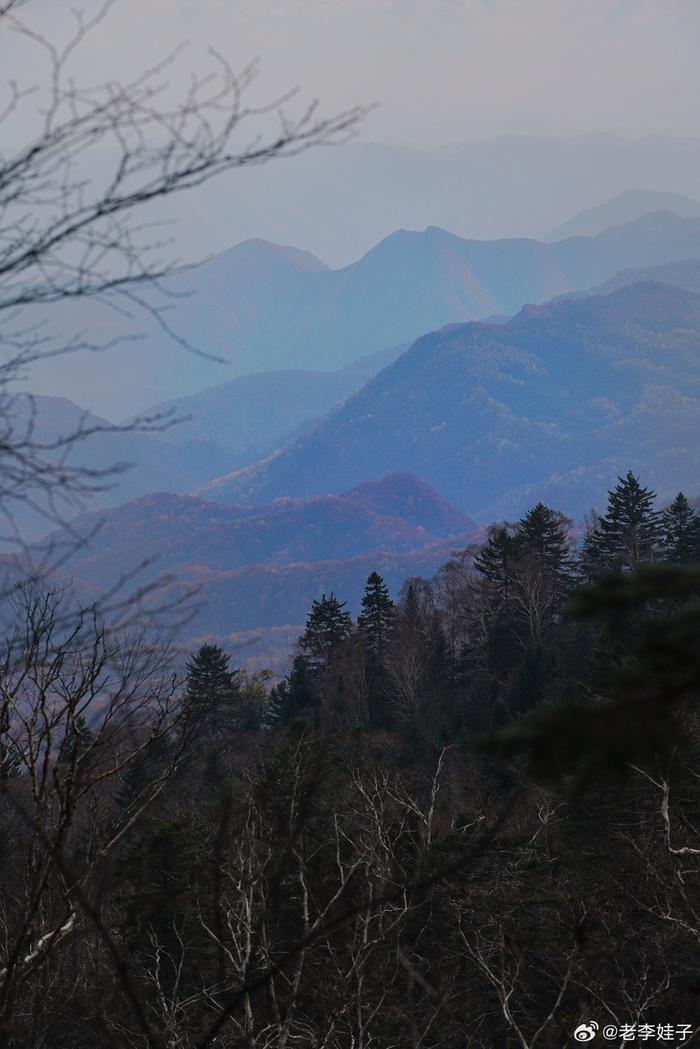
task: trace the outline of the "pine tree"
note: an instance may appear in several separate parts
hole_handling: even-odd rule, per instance
[[[491,529],[487,540],[474,559],[474,567],[490,581],[494,584],[499,596],[503,602],[507,603],[512,581],[514,569],[521,555],[521,543],[518,536],[513,534],[511,526],[503,525]]]
[[[229,669],[229,657],[217,644],[202,645],[186,666],[187,675],[183,710],[185,731],[193,730],[209,735],[219,735],[235,728],[237,691],[236,674]]]
[[[358,618],[358,626],[365,636],[370,654],[382,664],[387,643],[390,639],[396,619],[396,610],[384,580],[378,573],[372,572],[368,578],[361,603],[362,610]]]
[[[319,601],[314,600],[306,621],[305,632],[299,640],[299,646],[305,658],[307,667],[312,673],[317,673],[327,668],[333,653],[342,642],[350,635],[352,624],[350,613],[345,610],[346,602],[339,602],[332,592],[327,598],[324,593]]]
[[[578,582],[589,583],[594,581],[600,570],[600,557],[598,549],[600,541],[601,517],[592,510],[585,520],[585,531],[582,543],[576,562],[576,574]]]
[[[362,611],[358,619],[358,627],[361,639],[366,647],[366,678],[368,686],[368,706],[370,723],[373,727],[392,728],[392,712],[387,700],[386,659],[388,646],[396,626],[397,612],[386,585],[378,573],[372,572],[368,578],[361,603]]]
[[[294,658],[290,673],[272,688],[264,722],[265,727],[276,727],[290,724],[296,718],[312,712],[318,703],[313,681],[305,657],[298,655]]]
[[[533,558],[540,572],[550,574],[562,578],[568,575],[570,564],[569,519],[540,502],[525,514],[518,524],[516,536],[519,543],[520,552]]]
[[[619,477],[617,486],[609,494],[606,515],[600,519],[599,528],[590,536],[589,553],[592,562],[597,568],[619,571],[636,569],[640,564],[653,559],[661,536],[659,514],[652,508],[657,493],[642,487],[631,470],[623,477]]]
[[[662,546],[664,559],[676,564],[690,564],[700,562],[700,518],[690,505],[682,491],[661,515]]]

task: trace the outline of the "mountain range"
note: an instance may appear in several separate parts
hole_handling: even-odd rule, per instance
[[[252,463],[318,424],[322,418],[386,364],[397,358],[405,347],[394,347],[333,372],[289,370],[242,377],[190,397],[148,408],[143,416],[153,421],[132,430],[133,419],[119,425],[85,410],[67,398],[43,396],[19,396],[7,401],[5,413],[16,434],[24,434],[30,427],[33,441],[48,447],[81,431],[89,431],[87,438],[76,441],[67,459],[68,465],[106,474],[89,485],[98,489],[77,499],[59,498],[57,510],[68,519],[80,510],[110,507],[156,490],[183,494],[224,472]],[[6,493],[6,504],[26,538],[35,538],[48,531],[47,517],[22,501],[13,505],[10,493]],[[42,494],[36,493],[34,501],[40,507]],[[125,467],[111,472],[115,464]],[[56,462],[63,451],[56,451]]]
[[[665,492],[697,481],[697,436],[700,431],[700,295],[656,281],[640,281],[608,294],[526,308],[507,324],[456,324],[426,335],[329,416],[321,426],[256,465],[214,480],[200,490],[205,497],[227,503],[264,503],[285,495],[305,496],[342,491],[363,480],[398,471],[412,471],[467,512],[483,520],[520,513],[540,498],[576,517],[602,502],[615,473],[631,468]]]
[[[142,330],[143,340],[125,343],[105,353],[71,355],[35,366],[34,388],[73,396],[80,389],[82,403],[100,414],[115,418],[147,409],[152,403],[188,396],[208,386],[219,385],[232,373],[237,376],[282,369],[333,370],[451,323],[517,312],[523,305],[600,283],[628,266],[652,265],[700,256],[700,219],[682,218],[669,212],[656,212],[590,237],[574,237],[548,244],[523,238],[492,241],[467,240],[434,226],[419,232],[398,230],[353,264],[334,271],[307,253],[256,240],[245,242],[202,265],[165,282],[168,312],[160,318],[190,350],[175,342],[149,314],[124,316],[100,302],[68,307],[55,313],[55,331],[81,329],[87,340],[105,341]],[[221,357],[223,365],[197,354],[194,349]]]
[[[347,265],[395,229],[440,226],[466,238],[492,239],[506,237],[541,238],[583,209],[590,209],[635,186],[697,198],[700,184],[700,137],[658,135],[632,139],[601,132],[567,137],[515,135],[479,138],[478,128],[466,142],[463,128],[442,129],[443,142],[432,145],[355,140],[338,149],[313,150],[290,163],[256,166],[235,172],[235,197],[228,179],[206,186],[191,213],[177,215],[182,250],[202,255],[254,237],[303,247],[335,267]]]
[[[79,587],[108,589],[139,564],[143,565],[137,581],[141,584],[170,573],[178,580],[169,584],[170,592],[197,584],[205,600],[191,629],[220,634],[303,622],[311,602],[324,589],[343,592],[356,612],[365,580],[372,570],[381,570],[390,586],[397,591],[406,576],[434,572],[456,546],[464,546],[477,528],[469,516],[440,497],[429,486],[410,475],[400,474],[365,483],[339,496],[279,500],[262,507],[229,507],[196,498],[156,492],[100,514],[83,514],[73,522],[75,531],[91,538],[62,569],[71,573]]]
[[[546,241],[554,241],[576,236],[594,236],[613,226],[627,223],[649,214],[660,211],[670,211],[680,216],[696,218],[700,217],[700,201],[678,193],[657,191],[628,190],[599,205],[582,211],[560,225],[543,238]]]

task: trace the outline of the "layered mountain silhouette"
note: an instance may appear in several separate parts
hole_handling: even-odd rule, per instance
[[[308,496],[345,490],[363,480],[396,471],[412,471],[466,511],[489,520],[495,515],[520,513],[540,497],[576,517],[602,501],[614,473],[632,468],[663,490],[689,484],[697,473],[697,437],[700,425],[700,295],[657,282],[638,282],[606,295],[527,307],[506,325],[456,324],[425,336],[332,414],[322,426],[260,463],[212,482],[202,490],[205,497],[226,503],[263,502],[286,495]]]
[[[162,493],[146,496],[100,514],[84,514],[74,521],[75,531],[91,537],[88,545],[75,553],[68,567],[80,588],[83,580],[92,587],[109,588],[143,562],[139,583],[171,572],[177,580],[170,585],[185,588],[195,581],[207,601],[196,621],[196,629],[221,633],[302,622],[312,599],[319,596],[323,588],[337,589],[342,582],[356,605],[367,575],[374,569],[386,571],[389,583],[397,589],[407,575],[434,571],[455,546],[464,545],[476,527],[464,512],[445,501],[426,484],[409,475],[394,475],[361,485],[339,496],[280,500],[263,507],[229,507],[195,498]]]
[[[228,376],[283,369],[333,370],[447,324],[515,312],[528,302],[542,302],[565,292],[597,285],[628,266],[651,265],[700,256],[700,219],[685,219],[664,210],[590,237],[576,237],[548,244],[526,239],[489,241],[467,240],[434,226],[419,232],[401,230],[389,235],[355,264],[333,271],[309,254],[259,241],[245,242],[193,270],[166,281],[168,311],[161,319],[191,350],[179,345],[148,314],[124,316],[95,303],[57,313],[57,329],[77,327],[98,340],[142,330],[143,341],[121,345],[109,353],[66,357],[38,368],[36,389],[49,382],[53,393],[81,391],[81,398],[89,407],[117,417],[224,382]],[[194,354],[191,348],[218,356],[224,365]]]
[[[225,455],[230,469],[249,464],[318,423],[322,417],[408,348],[408,343],[364,357],[336,371],[322,371],[289,369],[244,376],[185,398],[178,399],[158,405],[146,414],[169,414],[179,422],[167,431],[165,438],[179,447],[188,458],[205,442],[214,448],[217,461]],[[199,459],[199,470],[212,474],[212,461]],[[150,488],[168,488],[166,483],[158,484],[156,477]],[[175,491],[186,490],[180,485]]]
[[[594,294],[607,294],[620,288],[642,281],[652,281],[669,284],[685,290],[700,293],[700,259],[686,259],[655,266],[633,267],[621,271],[606,281],[585,291],[571,292],[557,297],[552,301],[575,300],[585,298]]]
[[[623,224],[658,211],[670,211],[680,216],[696,218],[700,217],[700,201],[677,193],[659,191],[629,190],[598,206],[580,212],[542,238],[546,241],[554,241],[576,236],[594,236],[615,225]]]
[[[295,159],[293,164],[258,166],[236,172],[235,207],[227,180],[205,187],[206,204],[184,219],[188,250],[204,252],[252,237],[303,246],[333,266],[348,264],[393,230],[437,225],[464,237],[486,239],[520,236],[536,238],[566,222],[571,216],[638,186],[697,198],[700,184],[700,137],[662,135],[628,138],[602,133],[558,137],[515,135],[460,140],[463,129],[442,127],[443,144],[425,145],[355,141],[336,149],[312,151]]]
[[[194,396],[149,408],[144,415],[145,423],[131,420],[120,426],[89,412],[67,398],[21,395],[7,402],[6,415],[17,436],[29,435],[47,449],[58,443],[56,462],[64,454],[60,442],[82,432],[86,437],[75,441],[66,463],[94,473],[79,501],[59,496],[57,510],[66,519],[81,510],[110,507],[153,491],[187,492],[223,472],[249,464],[317,425],[327,413],[400,354],[405,347],[396,347],[359,360],[335,372],[289,370],[242,377]],[[41,535],[50,527],[50,520],[25,502],[9,507],[26,538]],[[34,503],[42,505],[39,492]]]

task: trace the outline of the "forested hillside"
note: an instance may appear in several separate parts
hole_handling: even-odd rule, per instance
[[[111,510],[78,516],[72,523],[74,534],[85,537],[63,566],[79,586],[108,591],[139,565],[138,581],[144,585],[167,575],[176,591],[198,586],[201,605],[189,627],[190,635],[207,632],[221,634],[302,622],[309,600],[327,586],[345,585],[357,602],[367,572],[378,566],[396,590],[407,575],[433,572],[454,546],[466,543],[477,527],[467,515],[441,498],[430,487],[410,475],[395,475],[360,485],[340,496],[280,500],[263,507],[224,507],[215,502],[164,493],[148,495]],[[60,540],[60,535],[52,535],[34,548],[37,555]]]
[[[265,674],[244,672],[214,643],[194,650],[178,682],[161,675],[133,638],[85,664],[91,624],[61,638],[56,597],[36,605],[29,593],[24,613],[50,644],[46,683],[56,693],[50,721],[9,719],[4,735],[0,870],[17,981],[24,980],[11,1012],[13,1044],[71,1046],[77,1029],[85,1046],[114,1030],[117,1044],[204,1046],[274,1045],[461,1046],[483,1049],[572,1044],[574,1029],[594,1022],[622,1043],[654,1037],[681,1046],[697,1026],[698,860],[698,665],[700,520],[681,492],[667,508],[629,471],[610,490],[606,506],[576,543],[570,520],[539,501],[514,524],[494,525],[483,540],[453,554],[432,579],[408,578],[395,602],[379,573],[369,572],[358,615],[351,616],[338,589],[312,601],[289,674],[272,688]],[[35,869],[35,836],[58,857],[48,868]],[[111,699],[92,700],[89,682],[97,669]],[[42,813],[62,811],[62,823],[43,825]],[[51,776],[40,775],[40,754],[51,755]],[[65,883],[79,887],[80,918]]]
[[[485,520],[517,514],[539,496],[578,517],[603,501],[608,476],[633,464],[669,496],[695,472],[700,403],[700,296],[665,284],[640,282],[605,295],[526,308],[508,324],[453,325],[424,337],[335,412],[322,426],[263,462],[204,486],[204,497],[229,502],[265,502],[280,496],[340,491],[369,477],[409,470],[468,512]]]

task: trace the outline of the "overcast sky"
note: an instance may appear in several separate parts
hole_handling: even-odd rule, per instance
[[[368,138],[385,141],[438,142],[518,132],[528,134],[571,134],[599,130],[634,136],[658,132],[693,136],[700,132],[698,54],[700,19],[699,0],[118,0],[108,22],[89,50],[94,70],[102,72],[110,61],[114,70],[135,69],[177,41],[192,41],[191,64],[196,67],[202,47],[212,42],[239,67],[258,55],[262,61],[260,97],[298,85],[306,98],[318,95],[329,110],[371,101],[381,104],[364,129]],[[74,0],[30,0],[25,11],[41,13],[42,25],[75,7]]]
[[[190,45],[170,75],[180,93],[189,71],[207,68],[206,45],[214,45],[237,70],[259,57],[260,75],[246,101],[261,104],[298,85],[297,109],[317,96],[323,113],[332,114],[358,104],[379,106],[361,126],[358,144],[233,173],[194,192],[150,207],[147,217],[172,219],[173,257],[194,261],[253,236],[308,249],[332,265],[349,264],[394,230],[438,225],[466,237],[541,236],[583,207],[592,207],[627,189],[668,190],[700,197],[700,142],[593,140],[558,142],[503,141],[444,151],[392,149],[392,145],[437,146],[514,134],[567,137],[598,131],[633,139],[654,134],[700,137],[698,57],[700,0],[116,0],[109,15],[76,54],[74,69],[78,83],[135,76],[184,41]],[[41,49],[0,33],[0,82],[14,76],[21,85],[46,82],[46,66]],[[54,42],[68,32],[71,10],[81,0],[24,0],[19,9],[27,20]],[[4,127],[0,152],[32,134],[23,113]],[[60,366],[70,396],[83,379]],[[91,393],[79,390],[78,401],[108,411]],[[82,0],[88,14],[100,9],[100,0]]]

